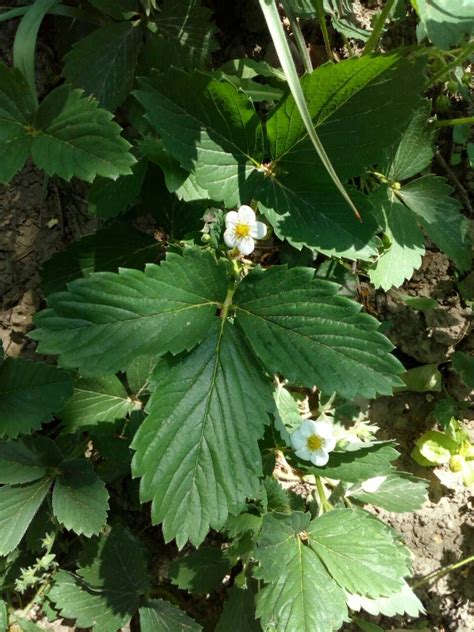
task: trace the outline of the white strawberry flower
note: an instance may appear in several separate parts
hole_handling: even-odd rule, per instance
[[[316,466],[324,466],[328,461],[330,452],[335,448],[336,442],[332,424],[326,421],[305,420],[298,429],[291,434],[291,443],[297,456],[302,459],[311,461]]]
[[[265,224],[256,220],[256,215],[252,208],[246,205],[242,205],[237,211],[231,211],[226,214],[225,219],[226,229],[224,233],[224,241],[229,248],[237,248],[242,255],[249,255],[255,249],[255,240],[263,239],[266,236],[267,228]]]

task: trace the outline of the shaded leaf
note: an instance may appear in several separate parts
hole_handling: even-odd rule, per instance
[[[184,612],[177,607],[166,601],[159,599],[146,601],[146,604],[140,608],[139,612],[141,632],[198,632],[202,630],[202,626],[199,625]]]
[[[141,160],[132,167],[133,174],[129,175],[121,176],[115,181],[105,178],[96,178],[93,183],[89,192],[88,199],[88,212],[95,216],[107,219],[115,217],[127,211],[130,206],[136,201],[140,193],[147,167],[146,161]]]
[[[318,474],[327,477],[348,482],[358,482],[376,476],[389,474],[392,469],[391,462],[398,458],[399,452],[394,448],[394,444],[390,442],[381,442],[367,445],[363,443],[348,445],[345,452],[334,452],[330,453],[328,465],[318,468]]]
[[[173,584],[182,590],[186,590],[193,593],[204,594],[211,592],[218,588],[222,583],[224,577],[230,569],[230,562],[223,554],[221,550],[214,547],[201,547],[201,548],[173,561],[170,567],[169,576]]]
[[[245,589],[240,589],[234,586],[229,590],[227,599],[224,605],[223,611],[217,625],[215,632],[229,632],[230,629],[233,632],[261,632],[262,629],[259,622],[256,618],[255,605],[255,589],[254,582],[248,582],[249,586]]]
[[[452,357],[452,365],[454,369],[458,372],[463,382],[469,387],[474,388],[474,357],[470,356],[466,353],[460,351],[456,351]]]

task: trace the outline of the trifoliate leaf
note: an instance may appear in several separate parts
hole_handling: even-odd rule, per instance
[[[146,604],[139,609],[140,627],[141,632],[200,632],[203,628],[176,606],[166,601],[159,599],[146,601]]]
[[[22,168],[29,154],[31,143],[33,138],[29,130],[36,107],[32,94],[26,81],[18,69],[10,68],[0,61],[0,182],[7,182]]]
[[[121,176],[115,181],[105,178],[98,177],[94,181],[89,192],[88,199],[88,209],[89,213],[98,217],[109,219],[117,216],[125,212],[136,200],[140,193],[147,167],[146,161],[141,160],[133,166],[131,175]]]
[[[405,581],[401,590],[387,597],[380,597],[372,599],[358,595],[346,594],[347,604],[350,609],[358,612],[362,609],[372,615],[376,616],[382,614],[389,617],[393,617],[397,615],[405,615],[415,618],[426,612],[421,602]]]
[[[318,468],[318,475],[347,482],[358,482],[376,476],[388,475],[393,469],[391,463],[399,457],[399,453],[391,442],[382,442],[368,445],[363,443],[348,445],[345,452],[330,452],[328,465]]]
[[[72,394],[72,380],[67,373],[53,366],[17,358],[8,358],[0,367],[0,436],[16,437],[20,434],[27,434],[40,428],[42,424],[51,420],[54,412],[60,410],[66,401]]]
[[[204,338],[215,319],[216,308],[224,299],[227,287],[226,263],[217,263],[210,252],[192,248],[184,251],[184,257],[171,252],[160,266],[149,264],[144,272],[122,268],[118,274],[105,272],[92,274],[89,278],[77,280],[69,284],[68,291],[51,295],[48,299],[49,308],[36,315],[35,320],[38,328],[30,336],[39,341],[38,352],[49,354],[61,354],[59,362],[62,366],[80,367],[83,377],[123,371],[135,357],[148,353],[160,355],[169,351],[176,353],[191,348]]]
[[[458,372],[460,376],[462,381],[469,387],[474,388],[474,357],[470,356],[466,353],[460,351],[456,351],[452,357],[452,367]]]
[[[435,128],[433,122],[428,121],[431,110],[431,101],[425,100],[414,113],[398,144],[391,152],[388,162],[389,166],[386,172],[387,178],[392,181],[398,181],[405,180],[417,174],[430,165],[432,159],[434,154],[434,138]]]
[[[189,355],[163,361],[157,365],[152,380],[154,391],[148,405],[148,416],[136,434],[132,446],[136,450],[132,471],[135,476],[141,476],[140,490],[142,502],[152,501],[152,519],[154,523],[163,522],[163,530],[166,542],[175,537],[180,549],[188,539],[196,546],[200,545],[210,528],[219,529],[223,526],[229,513],[237,513],[243,508],[246,497],[255,497],[259,487],[258,477],[262,474],[261,456],[257,441],[262,436],[268,412],[273,408],[270,387],[256,364],[238,330],[231,323],[222,323],[222,330],[217,322],[210,329],[207,339]]]
[[[262,158],[263,133],[259,118],[249,99],[229,83],[219,81],[210,74],[196,71],[191,74],[174,68],[166,74],[153,73],[151,79],[139,81],[140,88],[135,94],[145,110],[147,118],[155,130],[161,137],[164,147],[188,171],[193,171],[197,184],[208,192],[207,198],[222,201],[229,208],[251,197],[260,178],[256,167]],[[191,92],[194,98],[187,98]]]
[[[136,161],[129,151],[130,144],[120,136],[121,129],[112,119],[112,114],[106,110],[99,108],[96,100],[83,96],[82,90],[72,90],[70,86],[63,85],[49,93],[40,106],[36,115],[34,135],[31,150],[33,161],[49,175],[55,174],[68,181],[74,176],[92,183],[96,175],[114,179],[121,175],[131,174],[131,167]]]
[[[403,578],[412,572],[406,554],[395,541],[390,529],[371,514],[358,509],[336,509],[321,516],[313,521],[307,530],[310,546],[319,556],[332,577],[336,580],[338,584],[349,592],[375,598],[381,596],[388,596],[401,589],[404,583]]]
[[[113,375],[84,379],[77,379],[74,384],[73,394],[64,407],[60,415],[64,424],[69,431],[75,431],[85,426],[95,425],[101,422],[112,422],[117,419],[121,419],[134,410],[140,408],[140,403],[132,400],[118,378]]]
[[[17,547],[47,494],[51,485],[51,478],[46,477],[37,481],[19,486],[14,486],[6,485],[0,488],[0,555],[6,555]]]
[[[202,5],[201,0],[165,0],[156,21],[158,27],[157,31],[147,38],[145,50],[145,61],[149,68],[154,68],[165,71],[171,66],[188,69],[203,68],[209,60],[211,53],[218,48],[214,35],[216,27],[210,20],[212,14],[210,10]]]
[[[97,28],[76,43],[65,57],[63,73],[67,81],[76,88],[81,88],[89,95],[95,97],[103,108],[113,111],[121,104],[132,89],[138,55],[143,36],[141,28],[130,21],[122,21]]]
[[[328,632],[339,628],[347,615],[344,593],[327,572],[314,550],[307,545],[306,531],[309,525],[309,515],[296,512],[284,518],[270,514],[266,514],[255,553],[259,565],[255,570],[255,576],[268,584],[257,595],[257,615],[260,619],[264,629],[271,629],[280,632],[299,632],[306,630],[313,632]]]
[[[322,66],[301,80],[309,110],[321,141],[339,177],[345,179],[362,174],[364,169],[384,158],[385,147],[396,141],[411,115],[423,86],[423,62],[412,64],[392,53],[384,56],[365,56]],[[293,245],[300,248],[304,245],[331,254],[367,259],[375,251],[370,241],[374,228],[364,197],[356,197],[353,191],[348,190],[356,205],[361,207],[363,222],[359,222],[330,179],[309,138],[292,96],[288,94],[270,115],[267,126],[271,162],[265,168],[266,177],[258,196],[263,211],[279,236],[285,238]],[[405,86],[402,92],[399,87],[402,80]],[[392,124],[386,125],[388,115]]]
[[[42,272],[43,290],[45,295],[66,289],[67,283],[81,277],[88,277],[92,272],[107,271],[116,272],[119,267],[125,267],[143,269],[146,264],[156,260],[160,250],[160,244],[151,237],[134,229],[129,224],[117,222],[90,235],[85,236],[72,244],[64,251],[56,254],[44,263]]]
[[[109,495],[102,480],[95,474],[92,464],[85,458],[64,462],[60,467],[61,473],[55,482],[52,499],[52,506],[54,514],[58,521],[68,529],[88,537],[98,534],[106,522]]]
[[[94,632],[114,632],[127,623],[138,608],[140,598],[148,589],[148,577],[144,553],[137,539],[126,529],[117,526],[107,535],[87,543],[83,553],[81,565],[77,573],[81,579],[76,579],[74,575],[60,570],[55,576],[53,586],[47,596],[53,601],[63,617],[75,619],[78,627],[93,627]]]
[[[412,1],[420,19],[420,24],[418,28],[419,37],[421,40],[423,35],[427,35],[434,45],[439,48],[446,50],[453,46],[469,41],[474,31],[474,9],[470,0],[459,0],[455,3],[450,0],[438,0],[435,2],[428,0],[416,0],[416,2]]]
[[[255,605],[255,581],[248,582],[248,587],[244,589],[233,587],[229,590],[227,599],[224,605],[223,611],[217,624],[215,632],[245,632],[263,632],[259,622],[256,618]]]
[[[471,262],[471,241],[469,235],[469,220],[459,212],[461,205],[457,200],[450,196],[452,189],[447,183],[445,179],[437,176],[428,175],[402,186],[399,192],[400,197],[406,205],[416,216],[428,235],[435,243],[455,264],[459,270],[468,270]]]
[[[214,547],[207,546],[199,549],[183,557],[179,558],[172,562],[169,572],[169,576],[173,584],[177,586],[182,590],[186,590],[193,593],[204,594],[212,592],[221,585],[224,577],[230,569],[230,563],[221,550]]]
[[[427,491],[428,481],[418,478],[406,473],[400,472],[396,472],[371,478],[349,491],[348,495],[364,503],[371,504],[392,512],[410,512],[419,510],[427,499]]]
[[[424,237],[418,225],[416,217],[407,207],[396,198],[392,190],[384,185],[371,197],[381,218],[381,225],[385,233],[391,242],[388,250],[377,259],[374,269],[369,270],[369,278],[376,288],[381,287],[385,290],[395,287],[400,287],[406,279],[410,279],[414,271],[420,268],[425,250],[424,245]]]
[[[33,438],[28,437],[14,441],[4,441],[0,442],[0,483],[5,484],[21,484],[37,480],[46,475],[47,468],[56,466],[62,461],[62,456],[53,441],[45,437],[42,436]]]
[[[236,320],[254,352],[269,372],[281,374],[293,384],[311,387],[315,385],[326,393],[338,392],[341,396],[352,399],[356,394],[372,398],[376,393],[391,394],[393,385],[402,384],[397,375],[403,370],[401,365],[389,352],[393,345],[377,330],[379,323],[369,315],[360,313],[360,305],[345,297],[337,295],[339,285],[313,278],[314,270],[310,268],[294,268],[287,270],[286,266],[276,266],[266,271],[257,268],[249,274],[239,286],[234,296],[234,305],[236,309]]]

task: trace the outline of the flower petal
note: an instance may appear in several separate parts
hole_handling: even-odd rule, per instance
[[[229,211],[225,216],[225,222],[226,228],[232,227],[236,225],[237,224],[239,220],[238,213],[235,211]]]
[[[302,449],[295,451],[296,456],[297,456],[303,460],[311,460],[311,452],[306,448],[302,448]]]
[[[254,210],[250,206],[244,205],[239,208],[237,212],[238,218],[238,222],[241,223],[248,224],[252,226],[256,223],[256,218]]]
[[[254,240],[250,237],[244,237],[244,238],[237,240],[237,247],[242,255],[249,255],[254,250],[255,244]]]
[[[329,459],[329,455],[326,450],[322,449],[319,450],[311,452],[310,459],[312,463],[316,466],[320,467],[326,465]]]
[[[227,228],[224,233],[224,239],[225,243],[229,248],[233,248],[237,246],[238,241],[236,237],[235,232],[232,228]]]
[[[326,440],[332,439],[334,433],[333,427],[329,422],[323,421],[314,421],[315,429],[315,434]]]
[[[307,445],[307,438],[303,436],[297,431],[296,431],[292,433],[291,438],[291,443],[293,447],[295,450],[299,450]]]
[[[298,430],[302,436],[307,437],[309,437],[314,434],[317,434],[315,427],[315,422],[312,420],[305,420],[301,425]]]
[[[260,222],[257,221],[253,227],[252,228],[250,234],[253,238],[258,240],[262,239],[266,236],[267,232],[267,227],[264,223]]]
[[[325,446],[324,444],[324,446],[326,451],[330,452],[333,451],[336,445],[337,441],[334,437],[330,437],[332,438],[324,439]]]

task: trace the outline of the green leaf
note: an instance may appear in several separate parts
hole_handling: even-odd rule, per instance
[[[92,464],[87,459],[78,459],[61,463],[61,473],[55,482],[52,499],[53,512],[58,521],[68,529],[80,535],[82,534],[88,537],[98,534],[106,522],[108,507],[108,493],[102,480],[95,474]]]
[[[450,0],[436,0],[436,2],[428,0],[412,0],[419,16],[423,32],[418,27],[418,32],[419,36],[426,34],[436,47],[447,50],[452,47],[469,41],[474,31],[474,9],[470,0],[459,0],[455,3]]]
[[[68,181],[74,176],[91,183],[96,175],[114,179],[121,175],[131,174],[131,167],[136,161],[129,151],[130,144],[120,136],[121,128],[113,121],[111,113],[98,107],[98,103],[94,99],[85,97],[81,90],[72,90],[70,86],[63,85],[49,93],[40,106],[36,115],[34,137],[31,149],[34,162],[49,175],[55,174]]]
[[[8,612],[6,603],[2,600],[0,600],[0,632],[8,632],[8,626],[9,628],[8,619]]]
[[[402,186],[398,194],[406,205],[417,217],[428,235],[435,243],[455,264],[458,269],[464,271],[470,269],[471,257],[471,241],[469,235],[469,220],[459,212],[461,205],[457,200],[450,196],[452,189],[447,183],[445,179],[437,176],[428,175]]]
[[[383,185],[371,198],[379,207],[379,213],[382,217],[381,226],[391,243],[389,249],[379,257],[373,269],[369,270],[369,278],[376,288],[381,287],[385,290],[395,287],[399,287],[412,276],[414,271],[420,268],[425,250],[424,245],[424,238],[419,226],[415,215],[403,204],[396,198],[392,190]]]
[[[28,438],[23,440],[11,441],[4,441],[0,442],[0,483],[5,484],[21,484],[37,480],[43,478],[46,474],[49,463],[42,449],[45,443],[50,441],[44,437],[34,439]]]
[[[140,9],[140,6],[137,0],[89,0],[90,4],[91,4],[100,11],[108,15],[117,20],[127,19],[132,16],[139,13]]]
[[[218,47],[214,34],[216,30],[215,26],[210,20],[212,13],[208,8],[203,7],[200,0],[165,0],[157,17],[158,30],[147,38],[144,60],[148,67],[165,71],[171,66],[188,69],[203,68],[207,65],[211,55]]]
[[[390,181],[399,181],[408,179],[417,174],[430,165],[434,154],[434,142],[435,128],[433,123],[429,119],[431,108],[431,101],[425,100],[414,113],[397,146],[392,150],[391,155],[388,161],[389,165],[385,173]]]
[[[290,434],[300,426],[303,420],[297,404],[296,400],[288,390],[279,382],[274,392],[274,396],[277,413],[275,417],[275,425],[286,445],[291,447]]]
[[[0,366],[0,436],[16,437],[20,434],[27,434],[40,428],[42,424],[51,420],[54,413],[61,409],[65,402],[72,394],[72,382],[70,376],[64,371],[60,370],[53,366],[17,358],[8,358]]]
[[[407,370],[401,377],[405,385],[404,387],[396,388],[397,392],[407,390],[413,392],[426,392],[430,391],[441,392],[442,388],[442,377],[437,364],[427,364]]]
[[[132,400],[118,378],[114,375],[75,380],[73,394],[62,410],[60,416],[68,431],[75,431],[84,427],[95,425],[101,422],[112,422],[117,419],[123,418],[132,411],[140,408],[140,403]]]
[[[161,355],[170,351],[174,353],[190,349],[205,337],[215,318],[216,307],[224,300],[227,287],[226,266],[224,262],[217,263],[210,252],[191,247],[180,256],[171,252],[160,266],[149,264],[144,271],[121,269],[118,274],[106,272],[96,273],[87,278],[73,281],[66,292],[54,294],[48,297],[49,308],[36,315],[35,320],[38,328],[30,336],[39,341],[38,352],[48,354],[61,354],[59,362],[62,366],[80,367],[83,377],[123,371],[135,357],[148,353]]]
[[[249,99],[229,83],[219,81],[209,74],[198,71],[188,73],[174,68],[165,74],[153,73],[151,79],[139,81],[140,90],[134,93],[145,109],[147,119],[161,138],[165,149],[188,171],[193,171],[197,184],[208,192],[207,198],[223,202],[229,208],[250,197],[260,177],[257,168],[262,158],[263,133],[259,118]],[[191,92],[194,98],[187,98]]]
[[[145,605],[140,608],[139,612],[141,632],[200,632],[203,628],[176,606],[166,601],[159,599],[147,601]]]
[[[205,546],[183,557],[179,558],[172,562],[169,571],[169,576],[173,584],[182,590],[186,590],[193,593],[204,594],[209,593],[217,589],[222,583],[224,577],[230,569],[230,562],[223,554],[221,550],[214,547]]]
[[[409,557],[395,540],[390,529],[369,513],[358,509],[336,509],[325,514],[314,520],[308,528],[309,545],[318,555],[331,575],[341,587],[352,593],[370,597],[388,596],[401,589],[404,583],[403,578],[411,573]]]
[[[149,380],[155,365],[156,365],[156,358],[152,355],[142,355],[134,359],[127,369],[126,377],[130,389],[135,396],[145,390],[148,390]]]
[[[349,490],[349,496],[367,504],[371,504],[392,512],[410,512],[419,510],[427,499],[427,491],[428,481],[418,478],[406,473],[400,472],[396,472],[386,475],[369,479],[354,489]]]
[[[132,89],[139,50],[143,36],[140,26],[136,26],[130,21],[123,21],[98,28],[76,43],[65,57],[63,73],[67,81],[77,88],[82,88],[87,94],[95,97],[102,108],[113,111],[122,103]]]
[[[98,217],[109,219],[117,216],[125,212],[137,199],[140,193],[147,167],[146,161],[142,160],[135,164],[132,169],[133,173],[131,175],[121,176],[115,181],[105,178],[96,178],[93,183],[89,192],[88,199],[88,209],[89,213]]]
[[[452,357],[452,367],[458,372],[460,376],[462,381],[469,387],[474,388],[474,357],[470,356],[466,353],[460,351],[456,351]]]
[[[347,595],[349,608],[358,612],[362,609],[372,615],[376,616],[382,614],[389,617],[393,617],[397,615],[407,615],[414,618],[418,617],[422,614],[425,614],[425,610],[422,604],[416,595],[405,581],[401,590],[387,597],[380,597],[372,599],[358,595]],[[364,629],[361,625],[361,629]]]
[[[0,61],[0,182],[7,182],[22,168],[29,154],[32,138],[28,131],[30,125],[33,118],[36,107],[34,99],[24,78],[18,70],[8,67]]]
[[[453,439],[443,432],[433,430],[424,433],[416,442],[415,446],[415,450],[412,454],[412,458],[418,463],[422,465],[440,465],[449,463],[451,456],[459,451],[459,444]],[[418,459],[419,454],[422,458]]]
[[[261,620],[264,629],[274,629],[278,632],[302,632],[302,630],[314,632],[328,632],[339,628],[347,615],[344,593],[329,575],[313,549],[305,543],[305,532],[309,525],[309,515],[296,512],[285,518],[270,514],[265,515],[263,526],[254,554],[260,565],[255,571],[256,577],[268,583],[257,595],[257,615]]]
[[[210,528],[219,529],[223,526],[229,513],[237,513],[243,508],[246,497],[255,497],[259,487],[258,477],[262,475],[261,455],[257,442],[263,433],[268,411],[273,409],[270,388],[238,331],[231,323],[223,323],[220,331],[217,322],[209,330],[208,338],[188,356],[165,360],[157,365],[152,380],[154,391],[148,405],[148,416],[136,433],[132,446],[136,450],[132,469],[134,476],[141,476],[140,490],[142,502],[152,501],[152,519],[154,523],[162,522],[165,541],[176,539],[178,548],[182,548],[188,539],[196,546],[200,545]]]
[[[42,288],[45,295],[64,290],[69,282],[82,277],[88,277],[94,272],[110,271],[115,272],[121,267],[143,269],[146,263],[156,260],[161,249],[160,244],[150,236],[136,230],[128,224],[117,222],[97,231],[93,234],[85,236],[73,243],[62,252],[55,254],[43,264],[42,275]]]
[[[94,632],[115,632],[128,622],[138,607],[140,598],[148,589],[148,577],[144,553],[138,541],[128,530],[117,526],[110,533],[99,540],[90,541],[85,548],[80,568],[77,573],[81,579],[76,579],[73,574],[60,570],[54,577],[54,583],[48,595],[60,612],[62,617],[75,619],[78,627],[83,628],[93,627]]]
[[[400,364],[389,352],[392,346],[384,336],[376,331],[380,324],[369,315],[360,313],[360,305],[345,297],[336,295],[340,286],[314,277],[314,270],[310,268],[294,268],[287,270],[286,266],[276,266],[265,271],[258,268],[251,272],[239,286],[234,296],[236,319],[251,347],[269,373],[280,373],[293,384],[311,387],[315,385],[326,393],[338,392],[341,396],[352,399],[356,394],[371,398],[377,393],[390,394],[394,385],[401,383],[397,375],[403,370]]]
[[[397,141],[419,98],[423,83],[423,61],[413,65],[393,54],[381,56],[365,56],[344,61],[337,65],[327,64],[302,78],[301,83],[312,120],[330,160],[341,179],[361,175],[366,168],[383,159],[386,146]],[[369,242],[374,229],[364,198],[351,195],[357,206],[362,206],[362,223],[355,218],[348,205],[331,181],[309,138],[292,96],[288,95],[269,116],[267,127],[271,162],[267,169],[267,176],[258,195],[263,211],[279,236],[287,239],[293,245],[299,248],[304,245],[327,253],[367,259],[375,251]],[[404,86],[404,91],[399,91],[400,81]],[[348,141],[352,151],[346,150]]]
[[[228,597],[224,605],[223,611],[217,625],[215,632],[228,632],[232,629],[232,632],[263,632],[260,623],[256,620],[255,603],[255,591],[253,587],[254,582],[248,582],[251,584],[245,589],[241,589],[234,586],[228,591]]]
[[[15,549],[22,539],[27,529],[47,494],[51,485],[51,478],[44,478],[40,480],[20,486],[14,486],[6,485],[0,488],[0,555],[6,555]]]
[[[391,442],[382,442],[368,445],[363,443],[357,444],[351,444],[347,447],[345,452],[331,452],[327,466],[318,468],[318,475],[348,482],[357,482],[368,479],[375,476],[385,475],[389,474],[392,470],[391,462],[399,457],[399,453]]]

